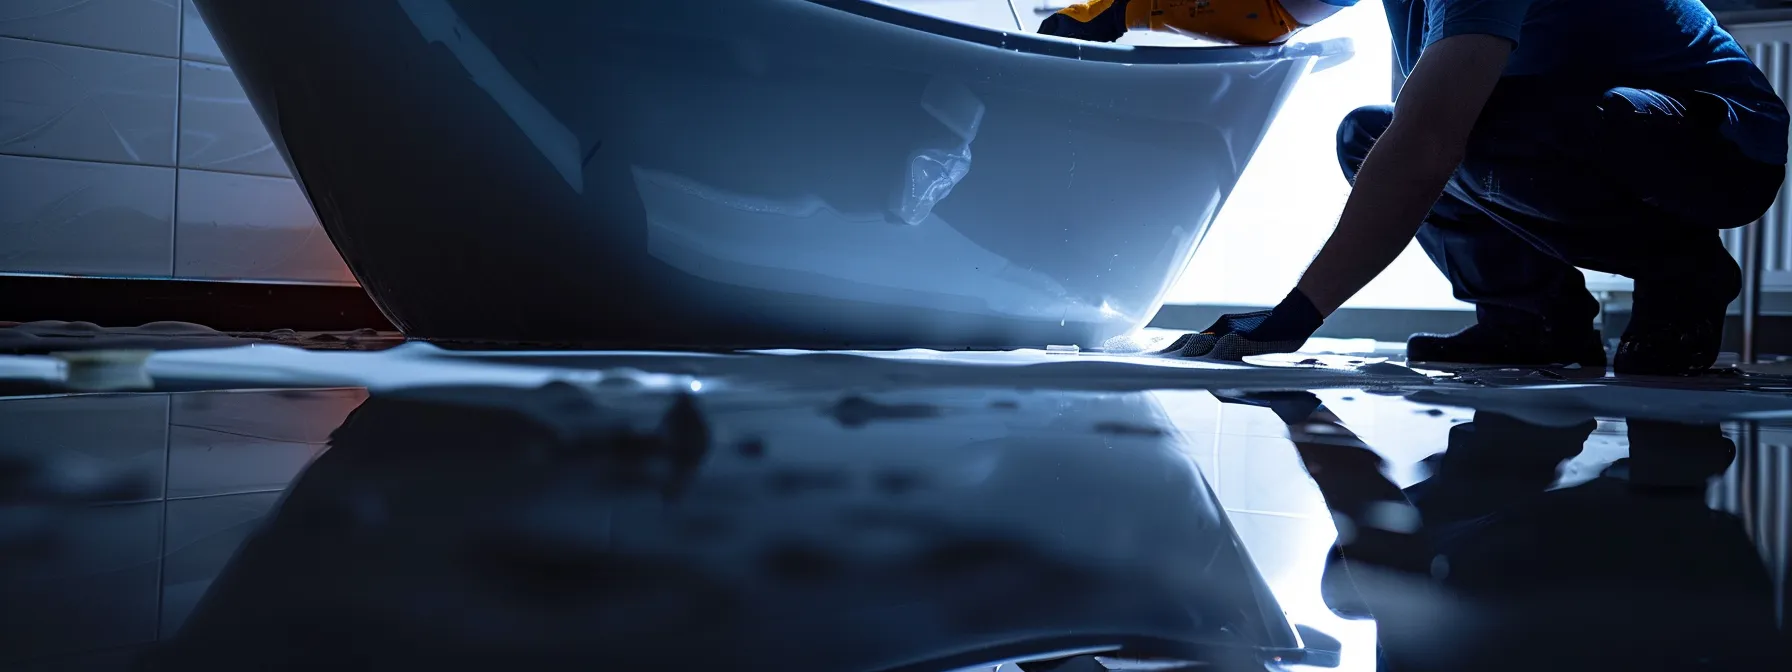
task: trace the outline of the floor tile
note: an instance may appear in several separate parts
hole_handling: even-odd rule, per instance
[[[174,635],[214,580],[247,538],[271,511],[279,499],[280,493],[256,493],[169,501],[167,514],[166,541],[167,552],[163,569],[160,637],[167,638]]]
[[[58,537],[42,551],[11,552],[0,564],[0,632],[0,669],[24,660],[72,655],[155,640],[157,635],[159,559],[163,504],[155,502],[97,506],[59,511]]]
[[[1329,521],[1239,512],[1230,512],[1230,520],[1256,565],[1292,622],[1312,627],[1343,642],[1343,665],[1338,669],[1353,672],[1369,672],[1374,670],[1375,627],[1372,621],[1346,621],[1332,613],[1320,597],[1319,588],[1326,556],[1336,537],[1336,530]]]
[[[179,498],[283,489],[325,447],[329,436],[366,397],[365,391],[357,389],[305,391],[204,392],[173,395],[171,412],[168,496]]]
[[[1306,472],[1292,443],[1284,438],[1227,435],[1219,437],[1217,465],[1220,500],[1227,509],[1330,520],[1329,515],[1316,486]]]
[[[90,480],[95,477],[133,481],[129,492],[119,492],[117,501],[142,501],[161,497],[166,465],[168,397],[162,394],[134,395],[75,395],[29,398],[0,399],[0,457],[12,457],[45,464],[63,474],[64,478]]]

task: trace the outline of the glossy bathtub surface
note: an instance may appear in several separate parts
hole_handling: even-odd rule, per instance
[[[981,29],[858,0],[751,0],[685,3],[508,2],[501,0],[272,0],[244,3],[199,0],[200,7],[339,250],[375,300],[407,333],[425,338],[702,347],[1010,347],[1075,344],[1093,348],[1148,321],[1198,244],[1287,92],[1324,47],[1181,49],[1115,47]]]

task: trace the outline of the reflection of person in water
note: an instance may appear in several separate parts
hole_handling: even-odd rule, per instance
[[[1456,426],[1429,479],[1402,490],[1381,474],[1381,460],[1325,410],[1293,417],[1282,411],[1304,463],[1317,482],[1340,528],[1339,543],[1326,570],[1326,602],[1342,615],[1373,615],[1380,636],[1380,669],[1401,672],[1413,670],[1766,669],[1785,663],[1775,622],[1771,579],[1739,519],[1705,505],[1706,485],[1734,460],[1735,448],[1718,427],[1629,420],[1630,455],[1583,484],[1553,489],[1562,463],[1578,454],[1596,425],[1590,420],[1566,426],[1545,426],[1494,413],[1478,412],[1473,422]]]

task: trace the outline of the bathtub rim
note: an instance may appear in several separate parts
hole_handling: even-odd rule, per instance
[[[872,0],[798,0],[801,2],[924,33],[1013,52],[1071,60],[1133,65],[1223,65],[1258,63],[1308,58],[1345,57],[1354,54],[1354,43],[1348,36],[1311,42],[1293,42],[1264,46],[1232,45],[1172,46],[1126,45],[1085,41],[1038,34],[1030,31],[1006,31],[959,22]]]

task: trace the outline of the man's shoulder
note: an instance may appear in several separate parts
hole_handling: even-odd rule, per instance
[[[1521,11],[1530,9],[1533,5],[1547,4],[1557,0],[1410,0],[1414,2],[1424,4],[1428,12],[1446,14],[1493,12],[1505,12],[1517,8]]]
[[[1471,34],[1491,35],[1516,40],[1528,13],[1539,0],[1423,0],[1426,6],[1427,24],[1427,43],[1458,35]]]

